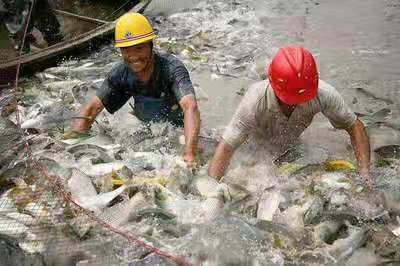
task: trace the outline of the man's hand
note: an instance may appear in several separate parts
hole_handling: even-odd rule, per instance
[[[362,122],[357,119],[353,126],[346,130],[350,136],[351,142],[355,155],[357,159],[358,166],[358,170],[360,174],[363,178],[366,185],[369,189],[373,189],[373,185],[372,178],[370,172],[370,147],[369,138]]]
[[[360,170],[360,174],[367,189],[371,191],[374,190],[375,183],[374,180],[369,171],[364,171]]]
[[[64,141],[65,140],[70,139],[76,139],[88,137],[90,136],[88,132],[84,132],[68,131],[70,132],[66,132],[63,136]]]
[[[196,151],[197,153],[198,136],[200,128],[200,115],[195,97],[192,95],[186,95],[181,99],[179,103],[184,113],[184,124],[185,146],[184,152],[182,158],[186,163],[189,168],[195,167],[194,162],[195,164]]]
[[[75,132],[86,132],[90,129],[93,122],[98,113],[100,113],[104,108],[104,107],[101,101],[97,96],[93,96],[93,98],[84,106],[79,115],[79,118],[73,120],[71,127],[72,131]],[[90,119],[85,119],[88,118]]]
[[[184,153],[182,156],[183,161],[186,163],[187,167],[191,169],[196,167],[195,156],[196,158],[195,154],[189,153]]]
[[[227,168],[234,153],[235,149],[223,140],[221,140],[218,145],[212,160],[210,163],[208,170],[208,174],[209,176],[217,179],[217,180],[221,180],[221,178],[224,174]]]

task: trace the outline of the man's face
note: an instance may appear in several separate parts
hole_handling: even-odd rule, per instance
[[[125,47],[121,48],[121,52],[125,63],[129,66],[132,71],[136,73],[144,71],[149,64],[151,63],[152,55],[152,51],[150,42],[145,42],[147,43],[144,43],[128,47]]]

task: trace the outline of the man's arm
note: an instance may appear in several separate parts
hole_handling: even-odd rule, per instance
[[[265,97],[266,90],[266,86],[265,82],[259,82],[254,84],[248,89],[235,113],[226,129],[225,130],[219,143],[208,169],[208,175],[218,179],[223,176],[235,151],[248,137],[251,130],[256,129],[256,113],[264,110],[256,108],[261,102],[261,100]],[[258,113],[260,115],[264,114]]]
[[[209,176],[214,178],[219,179],[223,176],[225,171],[229,165],[231,159],[234,153],[235,149],[230,145],[223,140],[221,140],[218,145],[212,160],[209,166],[208,173]]]
[[[88,119],[84,119],[78,118],[73,120],[72,127],[71,127],[73,132],[83,133],[88,131],[91,127],[93,123],[95,118],[104,108],[102,101],[96,96],[94,96],[83,108],[80,113],[79,116],[84,117],[88,117]]]
[[[350,136],[351,142],[358,164],[358,170],[361,175],[365,178],[367,182],[371,183],[370,176],[370,147],[369,138],[366,131],[363,123],[359,119],[358,118],[351,127],[346,130]]]
[[[369,139],[363,124],[345,102],[337,90],[328,84],[320,80],[321,83],[319,95],[322,106],[322,111],[324,114],[330,121],[333,126],[338,129],[345,129],[350,136],[352,145],[358,164],[358,172],[367,180],[367,185],[371,185],[370,174],[370,148]]]
[[[198,109],[197,101],[193,95],[187,95],[182,97],[179,103],[184,113],[184,126],[185,144],[185,148],[183,156],[184,161],[191,167],[194,161],[197,149],[199,131],[200,129],[200,113]]]

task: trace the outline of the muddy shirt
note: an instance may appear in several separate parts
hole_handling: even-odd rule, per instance
[[[336,89],[320,79],[317,97],[310,101],[296,106],[289,118],[286,117],[281,110],[277,99],[268,81],[263,81],[253,84],[246,93],[230,123],[226,129],[222,137],[227,143],[236,148],[250,136],[256,139],[263,139],[274,145],[284,146],[288,146],[296,141],[304,130],[311,124],[313,118],[317,113],[322,112],[329,120],[332,125],[338,129],[346,129],[351,127],[357,119],[356,115],[352,112]]]
[[[192,83],[190,79],[189,74],[185,66],[179,59],[172,55],[166,54],[159,54],[155,53],[154,57],[155,63],[153,73],[147,85],[143,84],[125,63],[121,63],[114,67],[110,72],[97,93],[107,111],[113,113],[119,109],[132,97],[135,99],[135,103],[140,101],[144,98],[160,99],[168,106],[170,110],[178,111],[182,113],[179,102],[183,96],[190,95],[195,95]],[[138,114],[136,114],[140,120],[146,120]]]

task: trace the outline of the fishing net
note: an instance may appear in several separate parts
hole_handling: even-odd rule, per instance
[[[379,232],[376,219],[383,225],[387,222],[387,211],[367,201],[371,194],[353,196],[363,189],[360,180],[350,178],[355,172],[326,173],[327,154],[323,148],[289,150],[274,161],[280,168],[275,169],[265,151],[254,152],[254,146],[246,156],[246,143],[241,157],[232,161],[230,173],[220,183],[207,176],[205,162],[209,161],[215,150],[216,134],[201,132],[197,162],[201,169],[193,174],[178,160],[183,148],[182,132],[163,124],[140,127],[132,115],[133,109],[129,103],[111,117],[103,112],[97,116],[90,134],[66,135],[72,119],[89,119],[75,113],[100,86],[105,76],[122,57],[112,46],[105,46],[86,57],[71,59],[28,78],[18,76],[19,68],[0,73],[1,81],[9,80],[1,87],[0,104],[0,265],[264,265],[344,265],[347,257],[367,242],[365,224],[373,225]],[[234,44],[226,41],[226,25],[242,25],[228,28],[243,30],[230,32],[237,43],[250,24],[240,21],[242,17],[258,20],[252,10],[245,4],[239,9],[240,1],[206,1],[194,11],[201,13],[198,17],[190,11],[171,18],[151,17],[155,24],[161,21],[165,27],[154,46],[182,57],[192,70],[200,66],[208,69],[215,64],[226,65],[229,73],[241,63],[245,66],[253,66],[253,58],[248,56],[254,45],[266,39],[265,35],[251,33],[252,41],[245,37],[247,50],[237,46],[233,51],[225,48]],[[154,0],[147,6],[148,14],[173,13],[193,1]],[[391,194],[393,208],[398,208],[398,163],[389,174],[377,180],[385,191]],[[378,251],[394,260],[400,256],[399,243],[386,236],[384,243],[389,248]],[[212,88],[227,81],[237,83],[238,79],[216,67]],[[213,50],[221,51],[233,53],[228,57],[214,58]],[[202,26],[187,37],[188,24],[199,25],[204,22]],[[343,169],[351,167],[338,159],[335,165]],[[224,8],[230,18],[226,22],[219,11]],[[201,56],[203,47],[212,62]],[[383,226],[381,232],[387,235],[392,232]],[[110,14],[115,15],[127,6],[123,6]],[[246,68],[238,68],[238,73],[244,73]],[[200,103],[201,94],[195,92]]]
[[[135,231],[119,228],[118,206],[110,213],[106,214],[87,209],[80,205],[86,201],[75,202],[68,187],[68,175],[72,175],[63,168],[54,167],[55,161],[49,156],[37,155],[31,141],[30,137],[20,129],[21,117],[19,110],[15,110],[20,66],[15,69],[0,72],[2,116],[6,117],[15,111],[14,123],[6,118],[2,118],[0,125],[2,158],[0,162],[0,237],[0,265],[139,265],[143,263],[150,264],[188,264],[185,260],[168,253],[159,249],[150,241],[140,240],[134,235]],[[120,198],[109,205],[118,205]],[[8,110],[9,106],[14,106],[14,110]],[[31,14],[26,15],[28,22]],[[96,188],[92,189],[101,189],[98,185]],[[167,8],[164,4],[161,8]],[[27,28],[25,25],[25,37]]]

